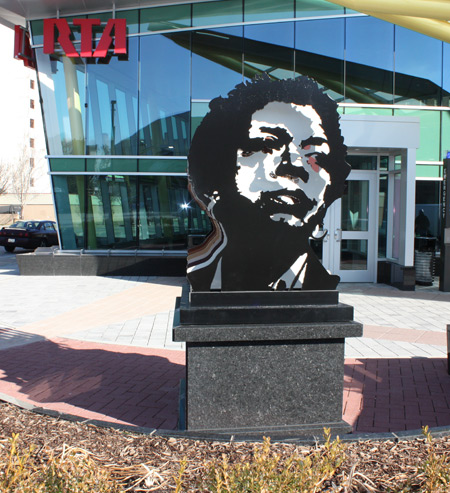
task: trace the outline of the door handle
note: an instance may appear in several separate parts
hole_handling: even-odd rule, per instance
[[[339,228],[335,230],[334,237],[336,241],[336,242],[340,242],[342,239],[342,229]]]

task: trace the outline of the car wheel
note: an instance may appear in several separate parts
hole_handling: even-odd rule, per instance
[[[44,237],[43,240],[42,238],[39,244],[39,247],[47,247],[48,245],[47,241]]]
[[[5,246],[4,247],[6,251],[11,253],[13,252],[15,248],[14,246],[7,245]]]

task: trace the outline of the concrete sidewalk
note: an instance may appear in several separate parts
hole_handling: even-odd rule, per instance
[[[19,276],[15,256],[1,251],[0,259],[0,399],[18,401],[88,419],[99,419],[109,422],[163,429],[176,429],[179,381],[184,375],[184,353],[182,344],[171,342],[171,329],[175,299],[181,292],[182,278],[120,277],[69,277]],[[446,323],[450,324],[450,294],[438,292],[437,287],[419,288],[414,292],[403,292],[385,285],[363,284],[340,284],[340,301],[355,306],[355,320],[364,323],[364,336],[347,340],[344,391],[344,418],[359,432],[379,432],[417,429],[423,426],[450,426],[450,377],[446,372]]]

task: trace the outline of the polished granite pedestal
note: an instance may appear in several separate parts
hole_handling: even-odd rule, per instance
[[[197,436],[256,438],[267,436],[277,439],[282,438],[322,436],[324,426],[335,434],[351,432],[350,426],[342,420],[342,406],[344,371],[344,353],[345,337],[362,336],[362,325],[353,321],[353,307],[338,303],[338,291],[242,292],[192,292],[186,287],[177,303],[173,333],[174,341],[186,341],[186,375],[185,396],[180,400],[186,403],[179,421],[184,424],[187,432],[192,432]]]

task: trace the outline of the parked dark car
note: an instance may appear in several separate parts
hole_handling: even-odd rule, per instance
[[[56,228],[56,223],[52,221],[24,221],[20,220],[8,227],[3,227],[0,231],[0,246],[3,246],[7,252],[13,252],[16,247],[20,247],[26,249],[34,249],[47,246],[58,245],[58,238]]]

